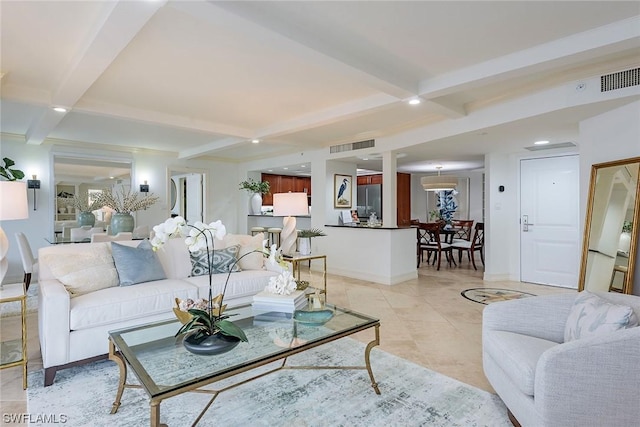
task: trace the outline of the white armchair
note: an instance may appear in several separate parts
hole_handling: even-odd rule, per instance
[[[483,316],[483,363],[485,375],[494,389],[507,406],[512,417],[524,427],[563,426],[637,426],[640,418],[640,327],[620,330],[602,335],[591,336],[564,342],[565,326],[577,293],[566,293],[494,303],[485,308]],[[598,296],[611,303],[630,307],[640,319],[640,297],[610,293],[597,293]]]

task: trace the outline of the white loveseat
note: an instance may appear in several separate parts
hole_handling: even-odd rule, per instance
[[[490,304],[483,311],[483,362],[485,375],[521,427],[619,426],[638,426],[640,418],[640,326],[632,327],[602,334],[587,336],[565,342],[566,326],[572,323],[572,310],[578,294],[573,293],[533,297]],[[611,293],[594,293],[608,303],[630,307],[640,319],[640,297]],[[584,318],[586,311],[578,316]]]
[[[73,297],[64,285],[53,273],[51,263],[63,257],[82,263],[82,256],[93,249],[105,251],[95,245],[107,245],[110,249],[112,242],[57,245],[41,248],[39,252],[40,267],[39,276],[39,337],[45,376],[45,386],[52,384],[56,373],[60,369],[102,358],[108,353],[108,331],[163,320],[175,318],[171,308],[175,305],[175,298],[208,298],[209,275],[190,277],[191,263],[189,251],[182,238],[170,239],[156,254],[167,278],[128,286],[113,286]],[[262,254],[255,253],[243,258],[240,265],[251,257],[251,263],[244,263],[243,271],[231,273],[223,302],[230,307],[250,302],[253,295],[263,290],[267,286],[269,278],[278,274],[264,269]],[[225,247],[225,242],[232,244],[241,243],[240,256],[261,240],[260,235],[253,236],[227,235],[221,246]],[[227,275],[222,273],[213,275],[213,295],[221,294]],[[116,242],[127,246],[137,247],[140,240]]]

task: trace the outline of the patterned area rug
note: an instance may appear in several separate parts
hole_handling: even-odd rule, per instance
[[[27,313],[34,312],[37,310],[38,302],[38,284],[32,282],[29,287],[27,294]],[[20,316],[20,302],[16,301],[12,302],[0,304],[0,317],[16,316]]]
[[[221,393],[197,426],[347,426],[351,427],[368,426],[489,426],[493,427],[510,426],[505,406],[497,396],[429,370],[375,348],[371,354],[372,368],[382,394],[378,397],[373,390],[365,370],[282,370]],[[118,368],[114,362],[102,361],[91,364],[59,371],[52,386],[43,388],[43,371],[29,373],[28,412],[32,414],[64,414],[69,426],[136,426],[149,425],[149,399],[142,389],[125,389],[121,406],[117,414],[109,415],[117,388]],[[364,345],[349,337],[290,357],[287,365],[334,365],[351,366],[363,364]],[[190,425],[209,400],[211,395],[197,393],[187,393],[163,401],[161,405],[161,422],[173,427]],[[219,389],[224,384],[230,384],[229,379],[215,384]],[[233,384],[247,375],[235,376]],[[255,375],[258,369],[250,372]]]
[[[462,291],[461,295],[465,298],[475,302],[487,305],[493,302],[504,301],[514,299],[518,299],[532,296],[536,296],[535,294],[507,289],[491,288],[473,288]]]

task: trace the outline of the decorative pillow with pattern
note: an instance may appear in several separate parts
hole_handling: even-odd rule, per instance
[[[259,233],[253,236],[238,234],[226,234],[223,240],[215,240],[215,249],[224,248],[236,245],[240,245],[240,249],[238,255],[239,261],[239,265],[242,270],[259,270],[263,269],[264,261],[264,256],[261,251],[264,237],[264,233]],[[253,251],[260,251],[260,252],[249,253]]]
[[[627,306],[619,305],[608,302],[594,294],[587,291],[582,291],[577,296],[572,307],[565,326],[564,341],[567,342],[578,339],[591,336],[607,334],[619,330],[638,326],[638,320],[632,308]]]
[[[209,252],[212,257],[212,274],[221,273],[237,272],[241,271],[240,266],[236,263],[240,245],[236,245],[221,249],[217,249]],[[207,253],[206,249],[201,251],[191,253],[191,263],[192,265],[191,276],[209,275],[209,269],[207,259]]]

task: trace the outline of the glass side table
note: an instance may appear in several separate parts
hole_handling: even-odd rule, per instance
[[[309,261],[309,268],[312,260],[320,259],[323,260],[323,268],[322,272],[323,282],[323,288],[319,291],[324,294],[325,301],[326,301],[327,287],[327,264],[326,255],[320,254],[316,254],[302,255],[296,252],[292,257],[284,257],[283,260],[292,263],[292,271],[296,280],[300,280],[300,265],[302,262]],[[314,287],[313,284],[310,283],[310,286]]]
[[[22,365],[23,369],[23,389],[27,389],[27,342],[26,319],[26,290],[23,284],[8,284],[0,286],[0,304],[12,302],[20,302],[21,330],[20,338],[0,342],[0,369],[8,368]]]

